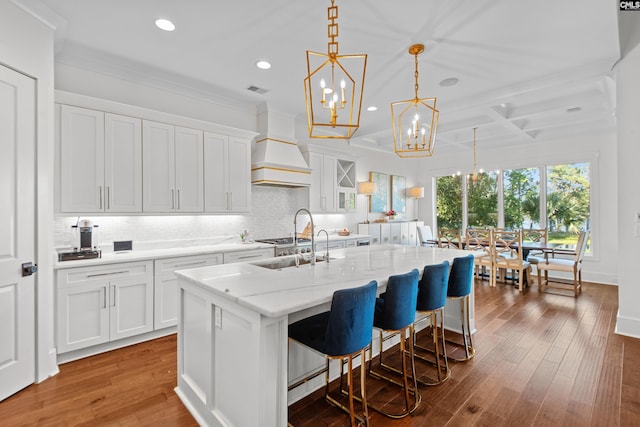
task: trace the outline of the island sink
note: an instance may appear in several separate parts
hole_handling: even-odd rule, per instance
[[[292,267],[300,266],[312,263],[312,258],[305,258],[298,255],[298,261],[296,265],[296,256],[292,256],[282,257],[275,259],[271,259],[263,261],[259,261],[250,263],[251,264],[257,266],[274,270],[279,270]],[[315,263],[320,262],[327,261],[324,256],[315,256]],[[330,257],[329,261],[336,258]]]

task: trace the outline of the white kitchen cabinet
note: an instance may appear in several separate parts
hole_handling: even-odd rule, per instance
[[[336,161],[336,170],[337,176],[336,180],[337,188],[337,210],[343,212],[356,211],[356,198],[357,194],[356,185],[356,165],[354,161],[338,158]]]
[[[323,213],[331,213],[337,211],[337,205],[336,201],[337,197],[336,191],[337,187],[336,182],[337,171],[336,167],[337,157],[327,154],[310,151],[305,156],[311,170],[311,185],[309,191],[309,208],[312,212]]]
[[[141,120],[135,118],[66,105],[60,105],[60,212],[97,213],[102,212],[125,213],[142,212],[142,165]]]
[[[204,194],[203,131],[179,127],[168,124],[143,120],[143,208],[144,212],[177,212],[194,213],[203,212],[204,206]]]
[[[105,188],[104,197],[105,212],[126,213],[142,212],[142,121],[136,118],[108,113],[105,113],[105,137],[104,160]]]
[[[316,237],[315,244],[315,249],[316,255],[322,255],[326,252],[328,248],[330,255],[332,250],[345,248],[345,241],[339,240],[331,240],[327,243],[326,239],[322,239],[323,235],[319,236],[321,237]]]
[[[239,262],[244,262],[258,260],[256,259],[270,258],[275,256],[274,249],[272,248],[263,248],[259,249],[255,249],[240,251],[228,252],[224,253],[224,264]]]
[[[59,354],[148,332],[153,329],[153,261],[146,261],[91,267],[82,267],[58,270],[57,275],[57,347]]]
[[[367,235],[371,236],[371,244],[397,244],[413,246],[417,246],[417,224],[423,225],[423,221],[399,221],[395,222],[376,223],[364,224],[358,224],[358,234]]]
[[[250,212],[251,208],[251,150],[250,141],[209,132],[204,132],[204,186],[205,212],[232,213],[239,213]]]
[[[178,302],[176,270],[200,267],[212,265],[222,264],[223,260],[223,253],[197,256],[189,256],[155,260],[154,265],[154,271],[155,275],[154,284],[154,329],[157,330],[173,326],[177,324],[177,306]]]
[[[104,112],[70,106],[62,105],[60,112],[60,132],[61,212],[104,212]]]

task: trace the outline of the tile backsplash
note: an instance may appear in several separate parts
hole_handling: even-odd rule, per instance
[[[97,225],[96,234],[97,242],[106,250],[110,250],[114,240],[134,240],[134,250],[137,244],[166,241],[211,240],[211,243],[239,241],[241,231],[247,228],[250,232],[250,239],[290,236],[293,232],[293,217],[298,208],[305,205],[307,189],[298,189],[252,186],[252,213],[240,215],[197,215],[185,216],[181,215],[151,216],[142,215],[130,216],[82,216],[81,219],[91,219]],[[316,230],[325,229],[331,233],[346,226],[356,232],[358,218],[356,213],[349,214],[320,214],[314,215]],[[55,218],[55,230],[54,241],[55,247],[70,247],[74,240],[72,225],[76,224],[77,216],[60,217]],[[299,232],[307,224],[307,216],[300,215],[298,222]]]

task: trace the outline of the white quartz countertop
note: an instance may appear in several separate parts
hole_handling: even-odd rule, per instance
[[[473,252],[451,249],[401,246],[397,245],[371,245],[330,251],[330,256],[336,258],[326,262],[319,262],[315,265],[307,264],[274,270],[257,265],[266,264],[265,260],[204,267],[177,271],[179,277],[219,297],[223,297],[268,317],[278,317],[316,306],[331,300],[334,290],[364,285],[373,280],[377,280],[379,287],[385,287],[389,275],[405,273],[416,267],[421,273],[425,265],[435,264],[472,253]],[[286,257],[273,258],[282,261]]]
[[[226,243],[224,244],[216,244],[150,249],[137,250],[118,252],[103,252],[101,258],[64,261],[55,261],[54,269],[73,268],[124,262],[128,262],[188,256],[240,251],[256,249],[273,249],[274,245],[261,243]]]

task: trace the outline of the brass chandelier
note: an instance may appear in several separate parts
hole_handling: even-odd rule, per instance
[[[338,7],[334,5],[334,0],[331,0],[331,5],[328,9],[328,53],[324,54],[307,50],[307,76],[304,81],[307,118],[310,138],[327,138],[350,139],[359,127],[362,98],[367,58],[367,54],[339,55],[337,38],[338,34]]]
[[[439,112],[436,108],[436,98],[418,98],[418,55],[424,52],[424,44],[415,44],[410,47],[408,52],[415,57],[415,98],[391,103],[392,125],[395,153],[403,158],[428,157],[433,155],[438,122]]]

